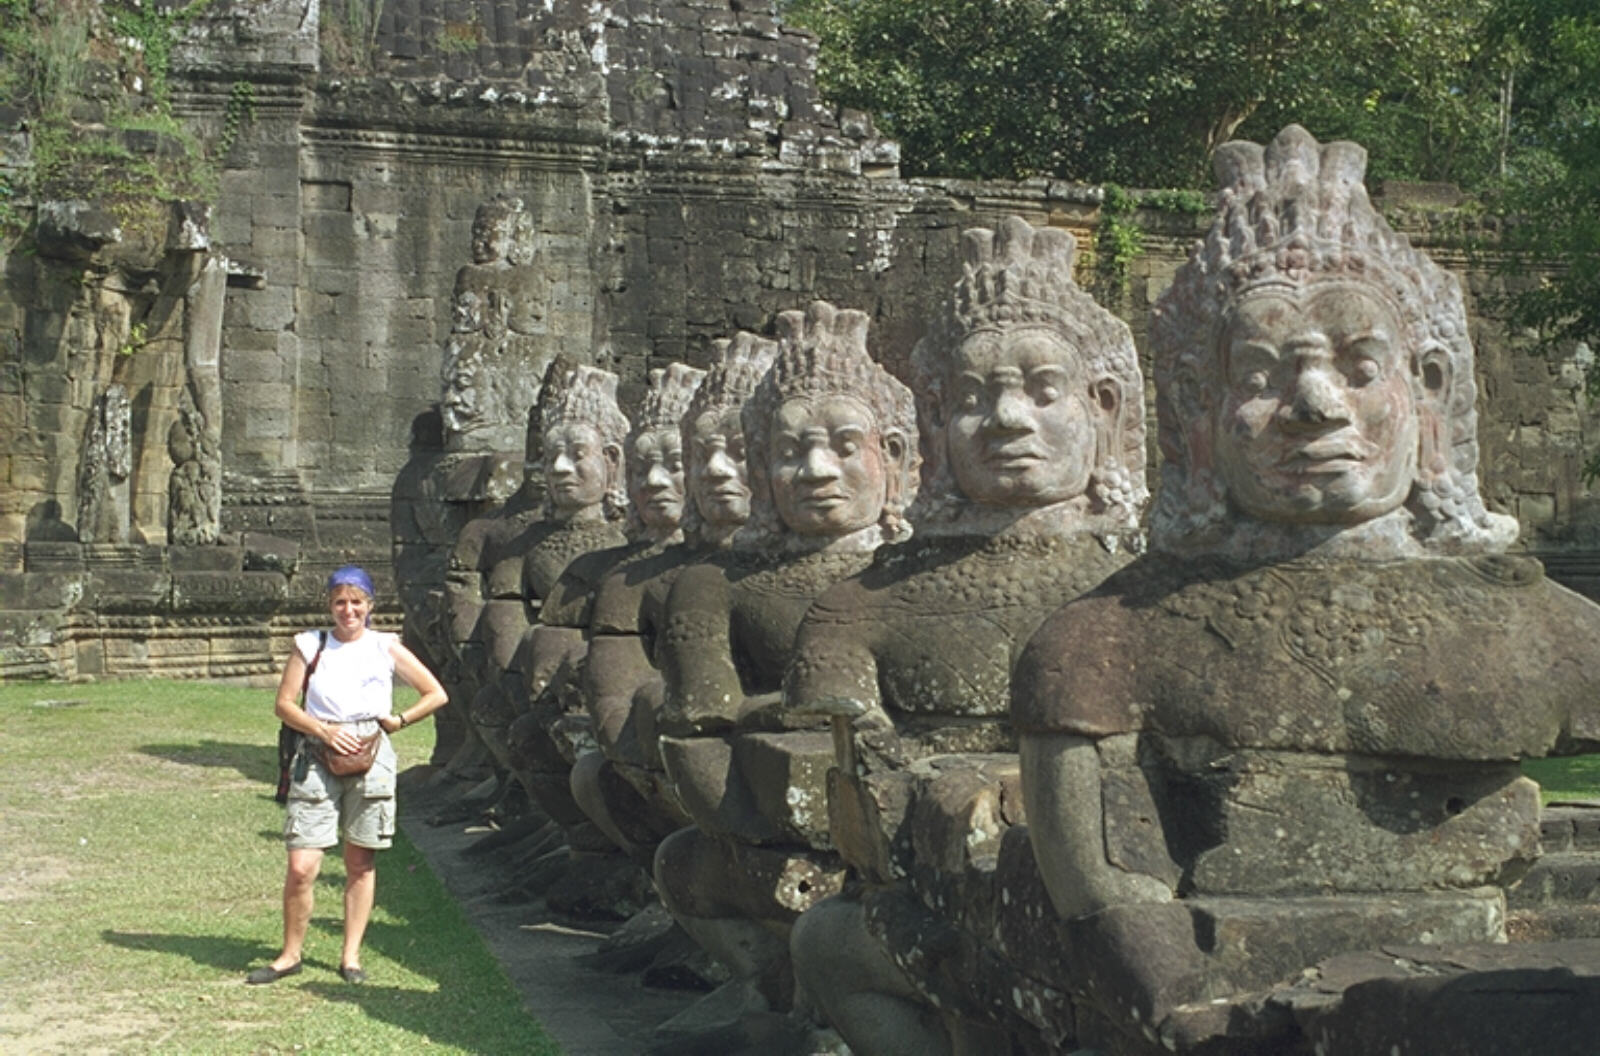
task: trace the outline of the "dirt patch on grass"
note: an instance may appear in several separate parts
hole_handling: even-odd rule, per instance
[[[69,866],[66,859],[44,856],[14,858],[0,870],[0,903],[17,901],[41,895],[51,887],[70,878]],[[7,841],[12,847],[19,846],[14,838]]]
[[[113,1007],[102,1007],[98,998],[91,1008],[82,1000],[62,995],[25,998],[17,1002],[19,1007],[0,1011],[0,1048],[7,1052],[36,1054],[40,1056],[108,1056],[126,1051],[131,1040],[149,1036],[161,1026],[160,1018],[151,1013],[121,1011]]]

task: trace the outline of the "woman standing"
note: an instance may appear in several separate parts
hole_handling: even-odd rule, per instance
[[[394,829],[396,757],[387,736],[426,717],[448,701],[438,679],[393,635],[368,628],[375,590],[369,575],[358,566],[345,566],[332,573],[327,584],[332,631],[305,631],[296,636],[278,688],[275,710],[279,719],[304,735],[294,764],[285,824],[288,861],[283,893],[284,939],[281,952],[272,962],[249,973],[247,983],[266,984],[301,971],[303,945],[313,906],[314,885],[325,849],[336,845],[342,835],[347,878],[344,901],[344,939],[339,972],[347,982],[362,983],[366,977],[360,966],[360,946],[375,898],[375,851],[389,847]],[[327,766],[323,755],[358,755],[371,737],[378,736],[376,756],[366,772],[338,777]],[[392,714],[392,684],[395,676],[422,695],[411,708]],[[297,700],[304,686],[304,708]]]

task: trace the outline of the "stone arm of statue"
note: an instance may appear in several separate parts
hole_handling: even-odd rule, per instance
[[[482,565],[486,540],[486,523],[475,520],[466,526],[451,551],[445,570],[443,622],[449,630],[446,637],[453,652],[459,655],[462,644],[470,640],[486,602]]]
[[[575,666],[581,663],[587,651],[582,628],[538,624],[528,630],[521,651],[523,684],[530,700],[537,700],[555,676],[564,666]]]
[[[1035,717],[1056,712],[1055,704],[1070,698],[1075,682],[1073,661],[1063,661],[1062,639],[1094,635],[1073,617],[1071,605],[1047,621],[1025,649],[1013,674],[1011,712],[1018,735],[1022,787],[1032,847],[1048,892],[1057,912],[1065,919],[1079,918],[1119,904],[1170,902],[1175,894],[1166,882],[1154,876],[1129,870],[1113,862],[1107,847],[1103,752],[1119,747],[1131,756],[1136,734],[1097,738],[1050,727]]]
[[[636,634],[605,633],[595,633],[588,642],[588,657],[584,669],[582,690],[586,708],[593,722],[596,739],[608,756],[612,755],[632,712],[635,696],[641,687],[660,678],[659,674],[650,662],[642,637]]]
[[[795,648],[784,677],[783,708],[792,723],[815,721],[818,717],[837,718],[857,723],[883,715],[877,658],[874,652],[874,626],[863,620],[835,618],[833,602],[837,587],[813,605],[797,632]]]
[[[657,723],[660,734],[675,736],[691,736],[735,727],[744,704],[745,692],[733,655],[731,625],[732,593],[722,569],[709,563],[691,566],[678,577],[667,600],[665,625],[660,636],[659,649],[665,699]]]
[[[1054,907],[1065,920],[1086,916],[1114,905],[1171,902],[1173,890],[1156,877],[1125,870],[1112,864],[1106,853],[1100,755],[1094,740],[1065,733],[1023,734],[1019,738],[1023,791],[1034,853]]]

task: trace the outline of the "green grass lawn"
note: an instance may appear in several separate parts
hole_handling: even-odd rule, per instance
[[[403,835],[379,859],[378,897],[362,960],[371,982],[355,988],[337,978],[343,869],[335,853],[325,861],[302,974],[264,988],[243,985],[244,972],[274,956],[281,938],[282,810],[271,798],[276,768],[272,691],[192,683],[128,682],[92,685],[32,684],[0,687],[0,1052],[319,1053],[554,1053],[559,1050],[530,1016],[482,941]],[[396,738],[403,768],[426,761],[430,737],[422,730]]]

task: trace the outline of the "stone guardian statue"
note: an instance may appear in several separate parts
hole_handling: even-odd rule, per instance
[[[1364,150],[1350,142],[1320,143],[1293,125],[1265,146],[1235,141],[1218,149],[1218,217],[1158,305],[1151,333],[1164,475],[1150,530],[1151,553],[1049,618],[1029,643],[1012,686],[1031,845],[1063,931],[1064,985],[1113,1053],[1223,1045],[1251,1017],[1243,993],[1272,987],[1331,954],[1397,943],[1503,941],[1506,897],[1499,886],[1538,855],[1539,791],[1519,770],[1521,757],[1594,750],[1600,738],[1595,656],[1600,654],[1600,608],[1545,579],[1537,560],[1502,554],[1515,535],[1512,520],[1486,511],[1478,493],[1473,355],[1458,282],[1393,231],[1367,200]]]
[[[974,919],[993,919],[1002,906],[993,863],[1005,829],[1001,803],[1018,770],[1008,712],[1011,669],[1043,618],[1126,564],[1139,545],[1138,521],[1145,499],[1143,385],[1130,329],[1075,284],[1073,236],[1011,217],[994,229],[970,229],[961,238],[963,269],[946,310],[912,356],[925,470],[910,542],[880,550],[871,567],[822,593],[801,625],[784,689],[789,710],[830,715],[837,753],[828,791],[832,839],[853,870],[851,890],[807,910],[794,929],[796,977],[856,1053],[950,1053],[956,1035],[971,1049],[973,1025],[1009,1034],[982,998],[1011,988],[1017,974],[991,953],[987,979],[972,977],[989,937],[973,927],[947,949],[933,950],[916,938]]]

